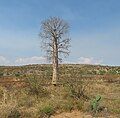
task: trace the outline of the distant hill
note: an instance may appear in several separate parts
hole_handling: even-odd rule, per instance
[[[62,79],[71,78],[69,79],[79,78],[77,79],[86,78],[90,78],[92,79],[97,77],[98,78],[99,78],[105,77],[110,78],[110,76],[119,76],[120,74],[120,66],[109,66],[93,65],[77,64],[60,64],[59,67],[59,78]],[[52,77],[52,65],[50,64],[42,64],[40,65],[33,65],[17,66],[1,66],[0,69],[0,78],[7,77],[15,77],[20,79],[24,79],[26,77],[35,75],[36,76],[41,77],[39,78],[50,80]],[[118,77],[113,77],[116,78]]]

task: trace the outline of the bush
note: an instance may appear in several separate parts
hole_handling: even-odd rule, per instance
[[[96,98],[92,100],[91,105],[91,110],[94,116],[95,115],[96,115],[101,112],[105,110],[105,107],[104,106],[100,106],[100,103],[99,102],[101,101],[101,97],[102,96],[98,95],[95,97]]]
[[[5,73],[1,72],[0,73],[0,77],[3,77],[3,74]]]
[[[0,87],[0,98],[2,98],[3,97],[4,89],[1,85]]]
[[[103,75],[107,72],[104,70],[99,70],[99,74],[102,75]]]
[[[82,81],[78,80],[72,81],[74,80],[70,81],[69,79],[69,81],[66,85],[67,90],[68,92],[68,96],[73,98],[77,99],[77,100],[82,98],[82,99],[87,100],[90,98],[86,95],[84,94],[86,94],[86,90],[87,84],[84,84]]]
[[[45,97],[49,95],[49,92],[45,89],[43,88],[38,78],[34,77],[30,77],[32,78],[27,78],[27,81],[26,82],[28,83],[28,87],[26,89],[29,95],[36,95],[38,97]]]
[[[15,76],[18,77],[20,76],[20,73],[15,73]]]
[[[24,107],[22,106],[29,107],[27,108],[33,107],[36,102],[34,98],[34,97],[29,96],[29,99],[28,96],[24,96],[23,98],[19,99],[18,104],[19,107]]]
[[[39,114],[40,114],[40,118],[46,117],[50,118],[49,117],[55,113],[54,108],[51,106],[45,106],[44,108],[40,109]]]
[[[74,107],[72,106],[74,106],[73,103],[73,102],[68,101],[70,102],[65,102],[61,107],[63,108],[60,108],[64,111],[68,111],[71,112],[72,111]]]
[[[77,102],[76,106],[78,110],[83,110],[84,103],[82,101],[78,101],[80,102]]]
[[[111,109],[111,112],[116,114],[120,114],[120,109]]]
[[[20,113],[17,109],[13,109],[8,116],[8,118],[20,118],[21,114]]]

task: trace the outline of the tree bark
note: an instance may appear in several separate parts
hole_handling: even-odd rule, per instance
[[[53,45],[53,71],[52,84],[55,85],[57,84],[58,76],[58,51],[57,38],[54,38]]]

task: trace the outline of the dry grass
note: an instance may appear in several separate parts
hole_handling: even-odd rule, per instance
[[[41,69],[40,73],[43,75],[37,75],[37,73],[34,73],[29,75],[21,74],[18,78],[25,81],[26,83],[27,78],[32,78],[30,82],[32,83],[30,84],[25,84],[28,86],[19,86],[16,84],[9,86],[6,87],[5,84],[0,86],[0,118],[8,118],[8,117],[12,111],[13,114],[14,112],[18,113],[19,112],[20,113],[22,118],[38,118],[43,114],[59,114],[59,113],[63,112],[80,111],[77,115],[83,115],[84,117],[84,113],[92,114],[90,113],[89,106],[91,101],[97,94],[101,95],[102,99],[100,105],[106,107],[108,110],[108,114],[116,116],[114,117],[119,117],[120,115],[120,101],[119,97],[120,93],[120,84],[115,82],[103,81],[104,80],[108,80],[109,78],[113,80],[120,77],[120,75],[116,74],[105,75],[97,75],[99,74],[93,75],[93,74],[96,67],[87,66],[83,65],[76,65],[72,66],[72,65],[67,66],[61,65],[61,67],[60,74],[61,72],[59,83],[61,84],[55,87],[50,85],[49,85],[51,77],[51,67],[46,65],[43,66],[39,67],[31,67],[27,66],[19,68],[18,69],[14,68],[10,69],[10,71],[8,67],[8,72],[13,72],[20,71],[21,73],[21,68],[25,71],[31,68],[33,71]],[[59,115],[58,115],[54,118],[59,118]],[[32,81],[33,78],[38,80]],[[73,118],[72,116],[76,114],[76,113],[70,116]],[[43,85],[47,83],[45,86]],[[112,71],[107,71],[110,72]],[[97,114],[100,115],[102,114]]]

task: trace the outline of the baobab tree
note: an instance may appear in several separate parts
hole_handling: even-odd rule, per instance
[[[68,36],[69,26],[67,22],[62,19],[61,19],[57,17],[51,17],[41,22],[41,30],[40,35],[42,42],[41,41],[42,46],[41,44],[42,49],[44,49],[45,50],[47,59],[51,62],[52,62],[53,67],[53,71],[52,84],[55,85],[56,85],[58,78],[58,65],[60,61],[61,63],[62,59],[61,57],[65,56],[65,57],[69,55],[70,39]]]

